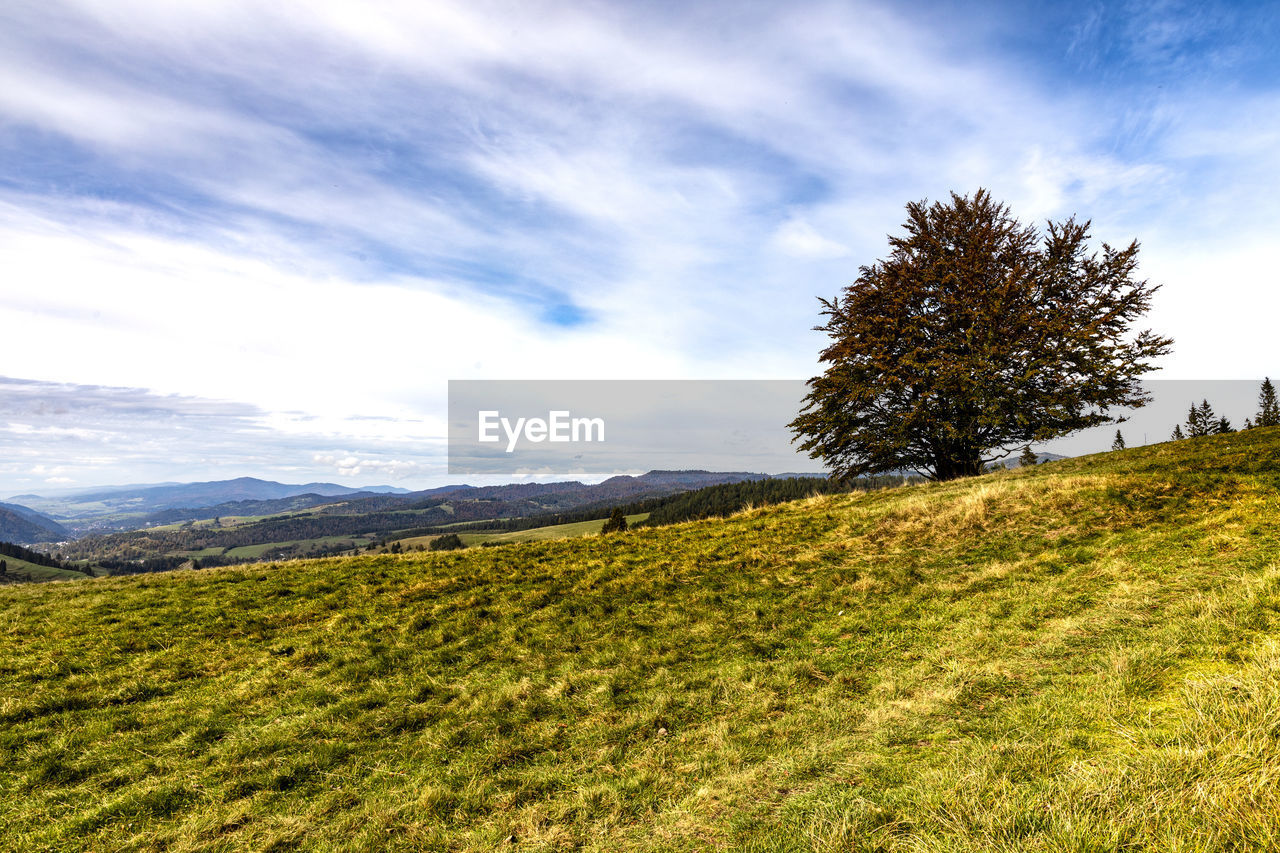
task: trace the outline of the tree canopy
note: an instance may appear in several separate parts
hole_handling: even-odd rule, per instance
[[[1090,250],[1090,222],[1048,222],[1044,232],[1019,222],[984,189],[969,197],[952,193],[950,203],[909,202],[903,236],[890,236],[888,257],[860,268],[858,278],[833,300],[820,299],[826,323],[816,328],[832,338],[819,357],[826,371],[811,380],[801,413],[790,425],[802,447],[840,478],[907,469],[940,480],[981,473],[983,466],[1017,448],[1093,426],[1124,421],[1113,409],[1143,406],[1149,399],[1138,380],[1172,345],[1171,339],[1132,326],[1148,309],[1156,287],[1136,278],[1138,244]]]

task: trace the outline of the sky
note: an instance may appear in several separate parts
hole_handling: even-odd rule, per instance
[[[818,296],[831,297],[885,251],[907,202],[987,187],[1026,223],[1075,215],[1092,220],[1096,242],[1141,242],[1141,275],[1160,285],[1148,324],[1176,341],[1158,376],[1173,379],[1248,379],[1280,373],[1271,339],[1280,302],[1280,21],[1274,3],[774,3],[196,2],[8,0],[0,8],[0,496],[120,483],[237,477],[422,487],[445,483],[446,390],[449,379],[798,379],[818,371]]]

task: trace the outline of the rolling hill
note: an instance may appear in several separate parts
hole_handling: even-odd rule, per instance
[[[711,520],[623,534],[430,554],[332,559],[0,589],[0,848],[8,850],[223,850],[240,849],[757,851],[1261,851],[1280,847],[1280,428],[1077,458],[960,481],[804,500]]]
[[[593,485],[579,482],[530,483],[483,487],[451,486],[400,495],[360,493],[334,497],[306,494],[277,500],[229,502],[198,509],[171,509],[148,514],[93,519],[88,528],[77,527],[84,536],[62,550],[74,559],[105,560],[135,566],[146,560],[151,567],[177,554],[204,552],[206,556],[245,555],[245,548],[287,556],[301,556],[317,548],[336,550],[356,539],[384,538],[393,531],[418,531],[446,524],[600,510],[673,495],[708,486],[771,479],[762,474],[679,471],[615,477]],[[217,524],[186,524],[221,519]]]
[[[59,523],[29,508],[14,504],[0,503],[0,540],[22,544],[41,542],[61,541],[70,537],[69,531]]]
[[[65,522],[76,521],[82,522],[122,516],[134,518],[154,513],[181,508],[196,509],[239,501],[274,501],[305,495],[337,498],[358,495],[406,493],[406,490],[388,486],[378,486],[359,489],[328,483],[286,484],[249,477],[228,480],[192,483],[170,483],[154,485],[111,487],[99,490],[62,493],[55,496],[25,495],[19,497],[26,503]]]

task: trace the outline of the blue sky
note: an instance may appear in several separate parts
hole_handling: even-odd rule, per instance
[[[444,482],[445,384],[449,378],[792,378],[812,375],[819,346],[815,296],[831,296],[883,251],[907,201],[987,186],[1023,219],[1091,217],[1098,240],[1143,242],[1143,274],[1161,284],[1150,325],[1178,341],[1161,374],[1172,379],[1243,378],[1279,373],[1270,343],[1280,285],[1280,102],[1277,12],[1269,4],[761,3],[156,3],[120,0],[69,3],[8,1],[0,10],[0,323],[5,344],[0,397],[0,494],[141,480],[258,476],[425,485]],[[65,402],[97,395],[140,400],[135,417]]]

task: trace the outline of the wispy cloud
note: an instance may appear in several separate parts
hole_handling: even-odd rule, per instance
[[[284,427],[280,416],[246,404],[182,395],[162,395],[142,389],[0,378],[0,479],[8,492],[37,491],[42,487],[164,480],[177,471],[192,479],[220,479],[246,475],[273,476],[300,481],[337,474],[345,478],[365,476],[398,480],[432,473],[432,464],[397,460],[396,453],[429,459],[439,453],[440,439],[427,435],[377,433],[362,429],[360,423],[345,431],[341,422],[313,423],[310,429]],[[365,448],[360,457],[320,452],[344,432],[359,439]]]
[[[410,460],[376,458],[367,455],[361,456],[349,453],[332,454],[315,454],[313,461],[320,465],[332,467],[341,477],[374,476],[383,476],[398,479],[420,473],[424,466]]]
[[[1264,8],[1181,3],[1035,8],[993,0],[964,11],[946,4],[831,3],[658,5],[625,3],[319,2],[165,4],[135,0],[7,3],[0,14],[0,249],[6,261],[0,301],[8,373],[33,379],[149,389],[246,403],[276,432],[332,435],[315,453],[436,465],[439,458],[365,452],[366,443],[442,433],[444,380],[465,377],[807,376],[816,355],[814,295],[830,296],[883,250],[906,201],[987,186],[1025,218],[1091,216],[1099,239],[1143,241],[1148,273],[1167,282],[1155,317],[1180,343],[1168,369],[1182,376],[1267,373],[1264,319],[1280,299],[1268,248],[1280,203],[1280,126],[1273,43],[1276,15]],[[1204,275],[1213,279],[1214,302],[1204,308]]]

